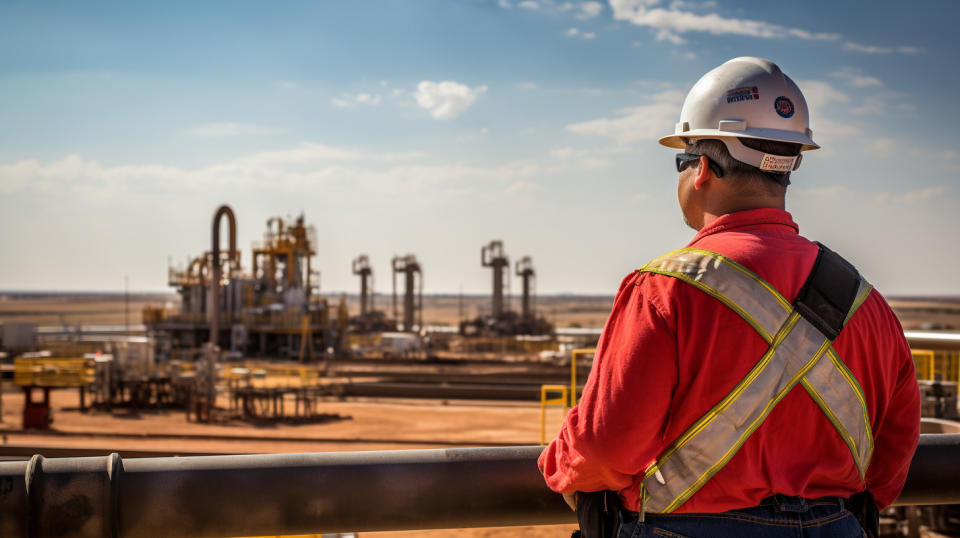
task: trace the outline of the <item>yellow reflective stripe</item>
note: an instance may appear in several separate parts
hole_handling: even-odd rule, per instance
[[[870,294],[873,288],[871,284],[861,277],[861,290],[852,305],[843,323],[844,325],[848,322]]]
[[[704,283],[694,279],[683,273],[650,268],[640,269],[644,272],[659,274],[679,279],[700,289],[700,290],[717,299],[733,310],[750,325],[754,328],[763,339],[769,344],[773,339],[769,333],[754,317],[732,300],[723,294]]]
[[[846,366],[845,364],[831,347],[828,351],[828,355],[833,363],[835,367],[848,383],[853,391],[859,403],[867,435],[868,444],[868,454],[872,455],[873,449],[873,438],[872,427],[866,402],[863,394],[863,390],[853,374]],[[863,462],[865,468],[869,463],[869,458]]]
[[[762,412],[740,436],[735,445],[728,450],[719,461],[680,494],[667,508],[663,513],[670,513],[692,496],[705,483],[724,467],[739,449],[766,418],[772,410],[783,398],[817,362],[830,345],[830,341],[825,339],[814,355],[801,370],[797,372],[775,397],[769,401]]]
[[[693,437],[698,433],[720,413],[732,403],[763,370],[770,361],[779,346],[797,324],[802,317],[794,311],[784,324],[771,346],[764,355],[751,370],[724,399],[703,416],[665,451],[646,471],[645,477],[651,476]]]
[[[679,252],[691,252],[698,253],[709,256],[722,262],[734,268],[748,276],[762,286],[783,306],[784,310],[788,312],[793,309],[793,305],[782,296],[779,291],[774,288],[768,283],[753,272],[745,267],[729,258],[717,253],[705,250],[690,248],[685,249],[680,249]]]
[[[853,436],[849,433],[824,400],[811,383],[805,377],[801,383],[833,425],[849,448],[857,464],[858,472],[863,480],[865,469],[860,460],[860,454]]]

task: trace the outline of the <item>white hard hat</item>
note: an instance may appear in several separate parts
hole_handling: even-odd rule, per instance
[[[788,172],[799,167],[800,157],[772,155],[744,146],[737,138],[747,138],[801,144],[801,151],[820,148],[812,139],[807,103],[797,85],[771,61],[755,57],[738,57],[728,61],[704,75],[692,88],[685,99],[674,134],[658,139],[663,146],[685,149],[684,139],[718,139],[725,143],[732,157],[747,164],[771,172]]]

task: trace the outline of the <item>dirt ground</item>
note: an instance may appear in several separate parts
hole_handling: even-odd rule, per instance
[[[540,411],[537,402],[522,403],[368,399],[363,401],[341,401],[332,399],[321,404],[321,412],[332,417],[327,421],[311,424],[253,424],[237,421],[216,425],[187,422],[183,412],[116,410],[112,412],[79,412],[78,393],[73,389],[55,390],[51,395],[54,420],[53,429],[46,432],[26,432],[21,429],[23,395],[9,384],[3,395],[2,422],[0,426],[0,444],[10,447],[30,447],[29,452],[42,453],[49,448],[76,448],[97,449],[106,454],[114,451],[133,450],[178,453],[221,453],[232,454],[380,450],[540,444]],[[456,535],[468,538],[533,537],[539,538],[568,537],[574,528],[570,525],[552,526],[362,533],[363,537],[436,537]],[[554,433],[562,418],[559,408],[548,411],[549,436]]]

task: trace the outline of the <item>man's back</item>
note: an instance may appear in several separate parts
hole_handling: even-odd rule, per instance
[[[689,284],[662,274],[635,273],[623,281],[580,404],[540,462],[549,485],[557,490],[620,489],[627,509],[640,510],[639,489],[644,470],[659,454],[724,397],[751,369],[770,346],[735,311]],[[878,292],[872,292],[834,343],[834,348],[862,385],[873,431],[879,436],[865,486],[848,448],[820,408],[799,384],[783,399],[735,456],[676,512],[716,512],[755,505],[776,493],[808,498],[845,497],[869,487],[881,505],[890,503],[900,490],[916,442],[919,402],[911,357],[898,322]],[[817,257],[817,245],[801,237],[786,212],[772,208],[726,214],[701,230],[689,247],[720,253],[758,274],[790,301],[796,297]]]

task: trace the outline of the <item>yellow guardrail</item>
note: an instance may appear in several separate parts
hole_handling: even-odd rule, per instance
[[[546,410],[548,406],[563,406],[563,415],[565,416],[569,409],[568,402],[568,388],[564,385],[556,385],[547,384],[541,385],[540,398],[540,445],[546,445]],[[559,397],[549,398],[550,393],[559,394]]]
[[[577,357],[581,355],[590,355],[594,354],[596,350],[592,348],[582,348],[578,349],[571,350],[571,373],[570,396],[570,406],[572,407],[576,406],[578,401],[577,390]]]
[[[960,383],[960,352],[954,351],[938,351],[918,349],[911,350],[915,364],[918,379],[925,380],[932,380],[939,379],[943,381],[947,381]]]
[[[925,380],[930,380],[934,379],[935,354],[930,350],[911,350],[918,379]]]

